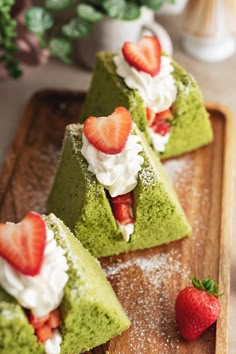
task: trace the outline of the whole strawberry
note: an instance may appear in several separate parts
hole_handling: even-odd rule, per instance
[[[205,278],[204,280],[199,280],[194,277],[192,281],[193,286],[187,287],[181,291],[178,295],[176,299],[175,307],[176,313],[176,319],[179,331],[182,337],[187,340],[194,340],[199,336],[211,325],[216,321],[220,313],[221,305],[218,299],[219,294],[219,290],[218,286],[214,281],[209,278]]]

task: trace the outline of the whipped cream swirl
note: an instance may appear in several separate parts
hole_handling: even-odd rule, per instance
[[[140,143],[140,139],[138,136],[130,134],[124,148],[120,153],[112,155],[103,153],[94,147],[83,134],[83,144],[81,152],[89,164],[88,170],[95,174],[97,179],[109,192],[112,197],[125,194],[131,191],[136,187],[137,183],[138,174],[144,161],[143,157],[138,154],[143,150],[143,149]]]
[[[149,74],[142,71],[139,71],[130,65],[125,59],[121,51],[120,50],[116,56],[115,54],[114,61],[117,67],[116,73],[123,78],[127,86],[132,89],[137,89],[143,100],[145,106],[151,108],[156,114],[170,108],[176,98],[177,90],[176,86],[175,81],[171,74],[174,70],[169,57],[161,56],[161,67],[159,73],[153,77]]]
[[[40,273],[35,276],[28,276],[23,274],[12,266],[0,256],[0,283],[2,287],[20,303],[23,307],[31,310],[36,317],[44,316],[59,306],[63,297],[63,290],[68,279],[68,275],[67,273],[68,267],[66,258],[64,255],[64,251],[59,245],[58,247],[52,230],[47,229],[46,246],[44,252],[44,256],[41,268]]]

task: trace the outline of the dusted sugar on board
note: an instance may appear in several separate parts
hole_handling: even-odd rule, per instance
[[[67,227],[53,214],[42,218],[39,214],[30,212],[19,224],[0,224],[0,237],[1,241],[0,252],[0,353],[5,354],[15,354],[20,351],[25,354],[36,353],[57,354],[80,353],[103,343],[127,329],[131,325],[129,321],[98,262],[89,253],[73,235]],[[23,264],[16,261],[17,257],[8,256],[8,250],[16,234],[23,241],[22,231],[26,231],[29,242],[25,249],[20,248],[17,252],[21,257]],[[26,263],[25,258],[28,251],[35,256],[31,258],[28,255]],[[6,234],[10,239],[11,243],[5,239]],[[41,247],[44,241],[43,253]],[[30,238],[28,232],[34,236]],[[39,261],[41,264],[38,270]]]
[[[90,88],[80,118],[81,124],[89,115],[103,116],[109,114],[116,106],[124,106],[130,111],[134,120],[141,131],[145,132],[146,137],[153,148],[162,159],[180,155],[191,151],[211,142],[213,138],[212,129],[199,87],[193,77],[174,61],[162,53],[159,42],[155,37],[151,36],[142,38],[138,44],[126,42],[119,53],[101,52],[97,53],[97,59]],[[148,51],[148,60],[143,62],[143,55],[142,50]]]
[[[85,136],[89,137],[90,121],[92,127],[96,118],[101,125],[105,119],[92,117],[86,121],[84,126],[77,124],[67,126],[60,161],[48,202],[49,211],[53,212],[65,222],[75,233],[84,246],[96,257],[106,256],[132,250],[147,248],[176,240],[189,235],[191,230],[179,201],[166,173],[157,156],[153,153],[135,124],[133,123],[125,145],[120,153],[110,155],[100,151],[91,144]],[[119,107],[107,118],[114,117],[120,112],[128,113],[124,108]],[[111,137],[112,142],[118,134],[114,133]],[[121,124],[122,116],[117,121]]]

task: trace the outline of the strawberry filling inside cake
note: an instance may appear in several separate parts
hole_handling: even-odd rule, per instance
[[[134,222],[132,206],[133,200],[131,191],[136,187],[138,174],[144,161],[142,156],[138,153],[142,151],[142,147],[139,143],[139,137],[131,134],[132,122],[132,117],[128,110],[123,107],[117,107],[113,113],[107,117],[90,117],[85,121],[83,129],[83,144],[81,152],[89,164],[88,169],[96,175],[98,181],[104,186],[108,193],[108,197],[112,210],[114,216],[122,234],[125,240],[129,241],[131,235],[134,231]]]

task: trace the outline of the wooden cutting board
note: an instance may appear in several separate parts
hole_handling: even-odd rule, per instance
[[[89,353],[132,354],[165,354],[179,353],[204,354],[213,353],[222,354],[227,353],[227,338],[230,261],[229,243],[231,232],[232,158],[232,120],[228,111],[218,104],[206,105],[210,113],[214,134],[214,143],[178,158],[167,160],[165,164],[193,230],[192,237],[159,247],[101,259],[102,265],[115,291],[132,322],[131,328],[120,336],[113,339],[108,343],[93,350]],[[17,222],[30,210],[42,213],[46,213],[46,200],[52,184],[61,148],[65,126],[70,123],[78,121],[80,109],[85,97],[84,93],[67,91],[49,90],[36,93],[28,104],[16,135],[8,154],[0,176],[0,220]],[[195,275],[200,278],[210,276],[217,280],[225,294],[220,298],[222,309],[217,325],[213,325],[198,339],[192,342],[187,342],[181,339],[176,328],[174,306],[176,295],[182,288],[190,284],[190,278]]]

